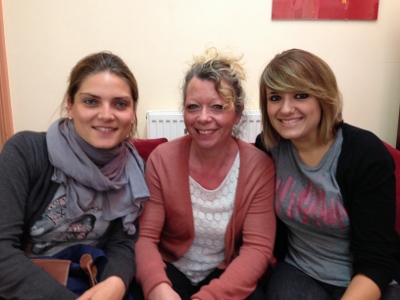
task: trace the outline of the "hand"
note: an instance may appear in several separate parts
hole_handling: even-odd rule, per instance
[[[346,290],[345,294],[342,296],[341,300],[377,300],[381,298],[381,293],[379,288],[376,283],[366,276],[362,274],[358,274],[354,276]]]
[[[269,262],[268,266],[273,269],[275,269],[276,266],[278,262],[276,258],[274,257],[272,257]]]
[[[165,283],[161,283],[156,286],[152,290],[149,295],[149,300],[181,300],[180,296],[175,292],[169,284]]]
[[[85,292],[84,294],[77,298],[77,300],[122,300],[125,294],[126,290],[125,284],[121,278],[117,276],[112,276],[99,283]]]

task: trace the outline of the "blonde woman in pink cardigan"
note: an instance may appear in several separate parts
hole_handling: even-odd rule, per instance
[[[239,299],[264,299],[263,290],[257,285],[271,258],[275,234],[276,221],[273,207],[275,172],[272,160],[254,146],[235,137],[244,107],[245,94],[242,85],[244,74],[239,58],[219,53],[214,49],[208,49],[204,56],[196,57],[185,77],[183,88],[183,106],[184,120],[188,135],[159,146],[149,157],[146,170],[146,179],[151,195],[139,222],[140,236],[136,246],[137,276],[134,298],[155,300],[168,299]]]

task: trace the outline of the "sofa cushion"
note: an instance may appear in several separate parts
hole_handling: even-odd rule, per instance
[[[146,162],[151,152],[160,144],[165,142],[169,142],[167,138],[157,138],[155,139],[131,139],[132,142],[139,154],[143,159]]]

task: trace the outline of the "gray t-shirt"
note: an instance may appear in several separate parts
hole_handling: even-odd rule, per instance
[[[349,251],[350,235],[350,220],[344,207],[342,198],[336,178],[336,169],[343,138],[340,130],[335,140],[317,167],[310,167],[303,164],[295,147],[290,141],[281,140],[278,146],[271,151],[275,162],[277,175],[276,188],[275,209],[278,216],[288,227],[288,250],[285,261],[301,270],[313,278],[326,283],[344,287],[349,284],[352,272],[352,256]]]

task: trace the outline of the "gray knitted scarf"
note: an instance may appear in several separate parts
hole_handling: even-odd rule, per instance
[[[143,208],[143,203],[150,197],[144,178],[144,163],[134,147],[129,141],[124,141],[112,149],[97,149],[82,139],[77,133],[74,127],[73,121],[66,119],[61,119],[50,125],[46,137],[50,163],[54,166],[53,181],[64,185],[66,189],[67,205],[67,218],[75,218],[84,214],[90,206],[97,192],[102,192],[104,196],[103,207],[103,219],[110,221],[122,217],[125,230],[130,234],[134,234],[136,230],[134,222],[141,213]]]

